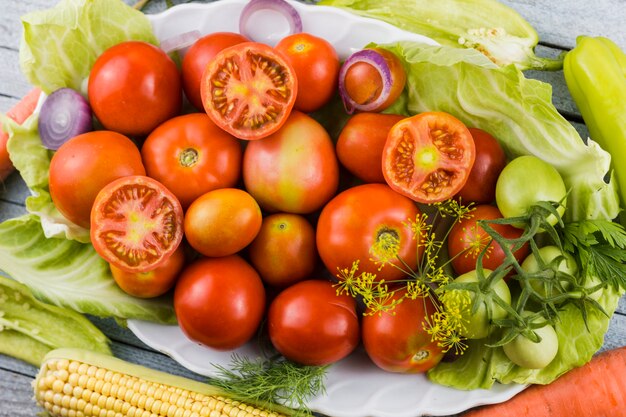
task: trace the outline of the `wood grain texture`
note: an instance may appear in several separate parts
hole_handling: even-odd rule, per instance
[[[591,6],[585,0],[571,0],[560,2],[545,0],[501,0],[526,18],[537,30],[541,43],[537,50],[538,55],[555,56],[574,46],[576,37],[580,34],[609,36],[626,50],[626,31],[623,26],[626,21],[626,0],[597,0]],[[53,7],[58,0],[0,0],[0,111],[6,111],[30,90],[30,86],[19,70],[18,54],[21,31],[20,17],[28,12]],[[179,365],[171,358],[146,346],[129,330],[118,325],[114,320],[89,317],[111,340],[113,353],[124,360],[198,380],[204,379]],[[31,383],[38,369],[15,359],[0,355],[0,416],[34,416],[40,411],[33,401]],[[557,109],[570,120],[584,139],[588,134],[575,105],[572,101],[564,81],[562,71],[550,72],[527,71],[526,76],[550,83],[553,90],[553,101]],[[30,193],[18,174],[12,174],[0,187],[0,221],[25,213],[23,202]],[[604,350],[626,345],[626,298],[622,298],[605,337]],[[144,12],[155,13],[165,9],[165,0],[152,0]],[[189,0],[173,0],[174,4],[183,3]],[[134,0],[125,0],[129,5]]]

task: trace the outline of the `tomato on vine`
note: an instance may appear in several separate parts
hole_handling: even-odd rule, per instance
[[[484,229],[478,222],[482,220],[495,220],[504,218],[496,206],[489,205],[477,205],[465,217],[461,219],[451,228],[448,239],[448,253],[451,259],[452,266],[457,274],[462,274],[475,270],[479,254],[484,251],[482,262],[483,267],[494,270],[505,261],[506,255],[503,249]],[[492,229],[506,239],[517,239],[524,233],[521,229],[505,224],[489,224]],[[519,263],[526,258],[530,251],[529,245],[525,244],[512,254]]]

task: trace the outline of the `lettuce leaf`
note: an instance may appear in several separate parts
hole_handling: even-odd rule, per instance
[[[586,144],[575,129],[557,110],[552,103],[552,90],[549,84],[524,77],[523,73],[513,65],[498,67],[477,51],[440,46],[433,46],[410,42],[401,42],[393,45],[382,45],[403,59],[407,73],[407,88],[406,109],[394,109],[409,115],[432,110],[444,111],[454,115],[469,126],[483,129],[499,139],[509,157],[532,154],[554,166],[562,176],[569,191],[566,214],[567,221],[598,218],[614,219],[619,211],[619,201],[614,180],[604,181],[607,175],[611,177],[610,168],[611,156],[596,143],[588,139]]]
[[[54,237],[59,237],[76,240],[83,243],[90,242],[89,230],[81,227],[66,219],[58,210],[53,203],[49,190],[49,167],[52,156],[52,152],[43,147],[37,128],[38,114],[36,113],[30,117],[21,125],[0,113],[0,121],[9,136],[7,147],[11,160],[31,192],[31,196],[27,197],[25,202],[27,211],[39,217],[45,236],[49,238]]]
[[[20,65],[23,73],[30,83],[41,88],[47,95],[58,88],[69,87],[81,92],[84,83],[96,58],[106,49],[120,42],[128,40],[140,40],[157,45],[158,41],[146,16],[119,0],[61,0],[54,8],[30,13],[22,17],[23,35],[20,47]]]
[[[167,323],[176,323],[171,297],[165,296],[153,299],[139,299],[126,294],[120,289],[112,278],[108,264],[98,255],[92,245],[71,240],[45,237],[38,217],[32,214],[27,214],[20,217],[8,220],[0,224],[0,269],[17,281],[27,286],[37,298],[47,303],[71,309],[79,312],[102,317],[132,318]]]
[[[429,379],[439,384],[466,390],[479,388],[490,389],[496,381],[506,384],[512,383],[525,384],[547,384],[572,368],[581,366],[588,362],[603,345],[604,335],[608,329],[610,318],[616,308],[622,293],[608,287],[598,301],[606,311],[608,317],[595,309],[589,308],[587,320],[588,329],[586,329],[580,310],[570,304],[565,306],[559,313],[559,321],[555,327],[559,342],[559,349],[556,357],[549,365],[541,369],[528,369],[517,366],[508,359],[501,347],[492,348],[485,346],[485,340],[470,341],[468,351],[453,362],[442,362],[428,372]]]
[[[337,7],[359,15],[384,21],[405,30],[427,36],[444,45],[457,48],[473,48],[481,52],[499,65],[515,64],[519,69],[554,70],[562,68],[563,58],[553,59],[535,56],[534,50],[539,40],[537,32],[517,11],[496,0],[475,0],[469,1],[447,0],[322,0],[316,4]]]

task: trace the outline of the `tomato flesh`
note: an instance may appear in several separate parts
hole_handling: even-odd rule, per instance
[[[463,123],[451,115],[443,112],[426,112],[405,119],[392,127],[383,151],[383,174],[389,186],[398,192],[418,202],[429,203],[443,201],[455,195],[463,186],[467,180],[475,159],[475,146],[470,132]]]
[[[107,261],[122,270],[129,272],[145,272],[158,267],[168,259],[180,244],[183,234],[183,214],[181,205],[173,194],[157,181],[145,176],[130,176],[121,178],[105,186],[96,197],[91,216],[91,240],[97,252]]]
[[[241,139],[252,140],[264,137],[278,130],[287,119],[295,102],[297,90],[297,79],[292,66],[280,55],[269,46],[253,42],[245,42],[222,50],[207,67],[203,75],[201,93],[205,110],[215,123],[231,134]]]

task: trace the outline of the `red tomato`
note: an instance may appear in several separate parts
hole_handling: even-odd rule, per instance
[[[188,50],[183,57],[181,69],[182,73],[182,83],[185,94],[190,103],[199,110],[204,110],[201,95],[201,81],[204,70],[210,61],[214,58],[217,53],[226,48],[237,44],[250,41],[241,34],[230,32],[216,32],[204,36],[196,41]]]
[[[372,361],[379,367],[389,372],[406,373],[419,373],[424,372],[432,368],[442,360],[444,352],[424,329],[425,320],[433,314],[435,310],[431,300],[427,298],[420,298],[414,299],[406,298],[389,312],[365,314],[362,321],[362,338],[365,350]],[[394,296],[394,300],[404,294],[400,293]]]
[[[383,88],[383,79],[379,71],[373,66],[366,62],[358,62],[351,65],[346,72],[344,82],[346,93],[352,100],[361,105],[372,103],[378,98]],[[388,98],[382,103],[370,111],[377,112],[385,109],[398,99],[402,92],[406,83],[406,74],[403,66],[398,57],[391,52],[381,48],[368,48],[377,52],[383,57],[389,68],[391,75],[391,89]]]
[[[471,134],[475,144],[476,152],[475,160],[466,183],[457,195],[463,203],[473,202],[477,204],[492,203],[495,199],[495,191],[496,183],[500,173],[506,165],[506,156],[503,149],[495,138],[488,133],[480,129],[474,128],[468,128]]]
[[[360,341],[359,326],[355,300],[348,295],[338,295],[331,282],[320,280],[305,280],[284,289],[272,302],[268,312],[268,327],[270,339],[275,348],[286,358],[299,364],[317,366],[333,363],[345,357],[353,351]]]
[[[476,261],[481,250],[489,245],[482,261],[484,269],[494,270],[504,262],[505,255],[501,246],[494,241],[489,243],[491,238],[487,233],[476,221],[481,220],[490,220],[499,219],[503,217],[497,207],[489,205],[477,205],[467,219],[463,219],[453,226],[450,232],[448,240],[448,249],[449,255],[452,259],[452,266],[459,275],[476,269]],[[511,239],[519,238],[524,231],[509,225],[503,225],[491,224],[490,226],[503,237]],[[529,254],[529,245],[524,245],[514,253],[515,258],[520,262]]]
[[[382,154],[390,128],[405,117],[400,115],[376,113],[358,113],[349,119],[342,130],[336,145],[337,156],[342,165],[355,176],[367,183],[385,183],[382,167]]]
[[[179,246],[165,262],[156,268],[145,272],[127,272],[111,264],[110,267],[113,278],[119,287],[125,292],[133,296],[141,298],[150,298],[162,295],[169,291],[174,285],[185,263],[185,256],[181,245]]]
[[[185,237],[190,245],[197,251],[206,256],[216,257],[231,255],[245,248],[256,236],[261,228],[262,220],[261,210],[252,196],[244,191],[236,188],[224,188],[211,191],[196,199],[189,207],[185,215],[184,222]]]
[[[218,350],[230,350],[241,346],[253,337],[263,317],[265,310],[265,291],[259,275],[247,262],[237,255],[216,258],[206,258],[196,261],[184,269],[176,284],[174,292],[174,307],[179,325],[184,334],[193,341]]]
[[[302,214],[315,211],[322,207],[337,191],[339,179],[339,169],[333,143],[329,135],[319,123],[304,113],[293,111],[286,123],[279,131],[261,141],[248,143],[243,157],[243,176],[245,187],[258,202],[261,207],[268,211],[278,211]]]
[[[340,65],[338,54],[332,45],[326,40],[308,33],[297,33],[283,38],[274,48],[283,53],[287,60],[293,66],[298,82],[298,89],[294,108],[307,113],[317,110],[330,101],[337,88]]]
[[[350,188],[339,194],[326,205],[319,216],[316,233],[316,242],[321,259],[330,273],[335,276],[339,270],[350,269],[354,261],[359,261],[359,271],[375,273],[379,280],[391,281],[403,278],[405,274],[388,264],[379,271],[379,266],[371,258],[376,258],[371,249],[377,245],[384,245],[386,239],[395,241],[399,247],[397,253],[407,265],[416,269],[418,258],[417,241],[414,237],[409,221],[414,221],[420,212],[413,201],[399,194],[382,184],[366,184]],[[396,259],[389,261],[395,265],[403,267],[401,262]]]
[[[249,140],[261,139],[277,131],[286,121],[294,105],[298,88],[298,84],[294,69],[281,54],[268,45],[254,42],[245,42],[227,48],[219,52],[206,68],[203,74],[201,85],[201,95],[205,111],[217,125],[238,138]]]
[[[470,132],[463,123],[448,113],[440,112],[426,112],[405,119],[392,127],[383,152],[383,171],[386,181],[394,190],[421,203],[432,203],[442,201],[452,197],[461,189],[467,180],[475,159],[475,146]]]
[[[91,107],[97,118],[105,128],[128,135],[146,135],[164,121],[175,116],[180,112],[182,104],[182,94],[180,74],[176,65],[165,52],[153,45],[138,41],[125,41],[105,50],[96,60],[90,73],[88,85],[88,96]]]
[[[84,228],[90,228],[90,216],[93,204],[99,191],[110,182],[121,177],[132,175],[145,175],[145,170],[141,159],[141,155],[135,144],[128,138],[118,133],[107,131],[94,131],[77,136],[64,143],[54,154],[50,162],[49,179],[50,194],[56,208],[70,221]]]
[[[234,187],[240,179],[242,149],[238,140],[215,125],[206,114],[194,113],[170,119],[155,129],[144,142],[141,152],[147,175],[160,181],[177,196],[184,208],[188,207],[196,198],[209,191],[220,188]]]
[[[164,264],[179,246],[183,236],[183,210],[176,197],[159,182],[146,176],[128,176],[117,179],[106,185],[98,194],[92,208],[90,234],[92,243],[98,254],[108,262],[118,268],[131,273],[150,271]]]
[[[317,259],[317,252],[315,244],[315,230],[308,220],[301,215],[285,213],[278,213],[264,217],[259,233],[248,248],[251,263],[260,274],[264,282],[270,285],[284,287],[291,285],[308,277],[312,274],[315,268]]]

